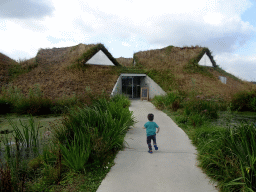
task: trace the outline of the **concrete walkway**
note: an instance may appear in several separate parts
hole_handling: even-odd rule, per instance
[[[102,182],[97,192],[181,192],[208,192],[217,191],[214,186],[215,185],[209,183],[209,178],[196,165],[196,148],[191,143],[188,137],[181,128],[180,128],[173,122],[171,118],[161,111],[155,109],[154,105],[147,101],[133,100],[129,109],[134,112],[134,116],[138,122],[126,135],[125,140],[128,144],[124,151],[120,151],[117,155],[115,160],[115,164]],[[146,139],[146,130],[142,128],[147,121],[147,113],[154,113],[154,121],[160,126],[160,132],[156,135],[156,139],[159,150],[157,151],[153,150],[153,154],[149,154]]]

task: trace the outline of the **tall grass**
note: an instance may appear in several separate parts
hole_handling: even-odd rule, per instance
[[[100,99],[96,102],[90,107],[76,107],[70,108],[69,113],[63,121],[63,126],[55,127],[54,131],[55,139],[61,143],[61,145],[67,145],[64,143],[69,143],[75,139],[74,138],[80,139],[87,138],[86,136],[90,135],[87,141],[90,139],[90,143],[91,149],[88,161],[92,163],[101,164],[104,162],[107,155],[109,151],[121,149],[124,141],[124,137],[127,130],[135,122],[132,114],[127,107],[127,103],[125,109],[123,104],[127,102],[122,101],[121,96],[118,95],[113,98],[113,101],[108,101],[105,99]],[[86,142],[89,147],[89,145],[86,141],[78,141],[80,142]],[[80,134],[81,138],[77,136]],[[120,97],[119,99],[116,97]]]
[[[66,136],[66,141],[68,141],[64,144],[60,144],[60,148],[62,152],[63,156],[65,160],[65,164],[69,167],[77,172],[82,171],[83,171],[86,163],[87,163],[90,153],[91,146],[90,145],[90,135],[88,134],[84,134],[87,133],[80,130],[75,130],[78,131],[74,134],[74,138],[73,140],[69,140]]]
[[[250,125],[246,124],[242,124],[239,126],[234,127],[236,128],[229,128],[228,130],[229,136],[227,137],[222,137],[223,141],[226,145],[227,149],[232,151],[232,154],[239,160],[240,166],[240,171],[242,172],[242,176],[237,178],[226,184],[227,185],[242,185],[246,186],[246,189],[250,191],[256,191],[256,140],[255,142],[256,134],[256,129],[255,125],[251,124]]]
[[[177,111],[180,107],[181,101],[183,100],[183,96],[179,95],[179,93],[171,92],[170,91],[167,95],[163,96],[159,95],[155,96],[152,102],[160,109],[171,109],[175,111]]]
[[[232,110],[245,111],[251,111],[256,112],[256,92],[255,90],[253,91],[241,91],[235,94],[232,99],[231,101],[232,105]]]
[[[10,118],[11,117],[7,117],[7,120],[14,130],[14,134],[12,133],[14,138],[24,147],[28,148],[31,147],[35,147],[35,148],[39,147],[39,130],[40,124],[38,124],[36,125],[34,120],[32,116],[30,114],[29,125],[23,124],[20,119],[19,121],[21,126],[22,126],[22,130],[21,132],[17,125],[17,124],[13,122]]]
[[[53,138],[50,144],[43,147],[42,154],[36,153],[37,157],[30,159],[21,158],[16,152],[16,159],[12,159],[12,146],[6,145],[6,153],[8,153],[9,159],[5,166],[10,165],[10,174],[4,175],[5,184],[9,184],[16,191],[22,191],[25,185],[27,190],[37,191],[50,190],[49,186],[60,182],[65,171],[72,170],[76,172],[85,172],[85,168],[97,166],[101,167],[107,163],[112,154],[123,147],[124,138],[128,128],[135,123],[134,118],[129,110],[129,100],[123,96],[117,95],[108,101],[101,97],[98,102],[94,101],[94,105],[90,107],[85,106],[81,107],[70,107],[64,119],[62,125],[57,125],[52,127]],[[13,135],[16,139],[16,143],[20,143],[19,149],[29,147],[38,147],[39,142],[35,139],[38,135],[38,130],[31,116],[29,125],[22,124],[23,131],[19,131],[17,125],[9,119],[9,122],[15,130]],[[30,182],[24,183],[29,180],[33,180],[34,184]],[[11,181],[7,180],[11,176]],[[6,144],[9,143],[6,138]],[[1,172],[5,169],[0,169]],[[1,184],[0,187],[5,186]]]

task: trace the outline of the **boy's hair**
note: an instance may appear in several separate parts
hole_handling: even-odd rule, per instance
[[[149,114],[148,115],[148,119],[149,121],[153,121],[154,117],[155,116],[151,113]]]

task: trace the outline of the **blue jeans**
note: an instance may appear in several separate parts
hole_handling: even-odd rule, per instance
[[[147,142],[149,150],[152,150],[151,141],[152,140],[153,140],[153,144],[156,145],[156,133],[155,135],[147,136]]]

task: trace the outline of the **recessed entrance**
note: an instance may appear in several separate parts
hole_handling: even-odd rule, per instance
[[[122,93],[129,97],[130,98],[140,98],[140,91],[141,77],[139,76],[123,76],[122,79]]]

